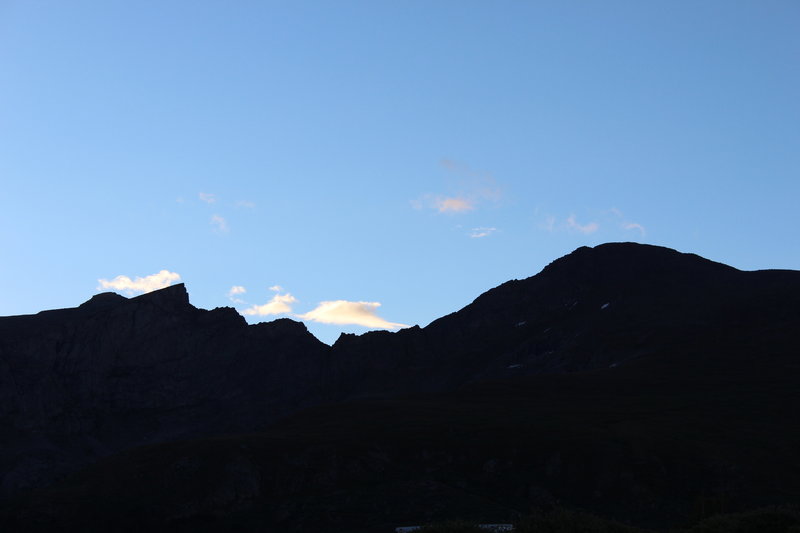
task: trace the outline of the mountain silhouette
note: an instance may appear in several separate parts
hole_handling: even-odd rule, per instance
[[[203,311],[190,305],[185,287],[181,284],[129,299],[110,293],[99,294],[77,308],[0,319],[0,418],[4,423],[2,489],[7,493],[23,487],[38,486],[99,457],[135,446],[204,435],[254,430],[298,408],[321,402],[328,347],[311,335],[302,323],[286,319],[250,326],[232,307]]]
[[[701,507],[734,510],[800,499],[800,432],[792,418],[800,409],[800,339],[800,272],[781,270],[747,272],[667,248],[629,243],[612,243],[574,251],[527,279],[509,281],[481,295],[471,304],[422,328],[341,336],[331,348],[317,340],[298,322],[286,319],[249,326],[233,309],[200,310],[190,305],[185,287],[178,285],[130,299],[111,293],[100,294],[78,307],[0,319],[0,420],[4,427],[0,466],[5,501],[0,524],[16,530],[207,530],[386,531],[399,523],[458,517],[497,522],[552,505],[572,505],[643,526],[659,527],[687,523]]]

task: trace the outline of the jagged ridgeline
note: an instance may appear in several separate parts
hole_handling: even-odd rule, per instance
[[[530,512],[561,505],[644,526],[676,526],[718,511],[733,511],[800,500],[800,431],[794,421],[800,409],[800,272],[775,270],[748,272],[669,249],[626,242],[577,249],[528,279],[509,281],[479,296],[472,304],[423,328],[342,336],[332,347],[319,342],[301,323],[286,319],[249,326],[231,307],[204,311],[191,305],[183,284],[129,299],[112,293],[99,294],[78,307],[0,319],[0,476],[4,500],[0,521],[5,530],[204,530],[391,531],[394,525],[456,519],[487,523],[509,523]]]

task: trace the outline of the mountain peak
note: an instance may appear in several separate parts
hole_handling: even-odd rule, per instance
[[[111,292],[104,292],[95,295],[78,307],[82,309],[94,309],[110,307],[128,300],[127,298],[117,293]]]
[[[164,308],[175,310],[191,306],[189,300],[189,296],[184,283],[178,283],[173,285],[138,296],[132,299],[132,301],[145,302]]]
[[[666,275],[683,277],[687,275],[700,275],[714,272],[722,274],[737,271],[733,267],[712,261],[691,253],[683,253],[666,247],[628,242],[612,242],[590,247],[583,246],[569,254],[550,263],[542,272],[552,275],[564,275],[581,278],[589,276],[595,278],[599,276],[606,279],[620,279],[643,275],[648,276]]]

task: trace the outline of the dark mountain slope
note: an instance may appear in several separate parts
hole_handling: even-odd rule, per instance
[[[623,365],[651,353],[654,347],[696,335],[708,337],[715,324],[752,321],[796,319],[800,284],[800,274],[789,271],[742,272],[721,264],[665,248],[629,243],[613,243],[590,248],[583,247],[547,266],[542,272],[528,279],[510,281],[478,297],[472,304],[423,328],[413,328],[393,334],[375,331],[361,336],[343,335],[333,347],[334,371],[338,372],[340,392],[344,395],[406,391],[434,391],[491,378],[577,371]]]
[[[149,530],[242,530],[383,531],[395,524],[456,517],[495,521],[556,502],[585,507],[610,517],[650,525],[676,524],[691,518],[697,509],[734,509],[800,500],[800,434],[794,421],[800,409],[800,273],[791,271],[746,272],[663,248],[628,243],[578,249],[529,279],[509,282],[482,295],[469,306],[424,328],[342,337],[331,350],[319,345],[299,324],[285,320],[247,328],[230,310],[200,311],[171,296],[173,289],[129,300],[105,295],[77,309],[0,320],[2,334],[3,394],[15,407],[6,413],[17,433],[2,436],[22,451],[29,441],[47,434],[47,453],[97,457],[72,443],[113,442],[112,432],[133,446],[153,434],[165,439],[247,426],[307,403],[350,398],[349,402],[312,408],[259,433],[149,446],[114,456],[49,490],[38,491],[7,504],[3,517],[8,529]],[[48,386],[69,400],[79,391],[92,390],[80,404],[104,423],[71,429],[48,396]],[[87,361],[89,376],[118,350],[136,377],[127,382],[109,369],[92,379],[77,375],[82,363],[58,356],[66,348]],[[39,393],[8,392],[6,384],[22,375]],[[31,466],[5,458],[13,476]],[[189,404],[178,403],[176,416],[164,405],[189,397]],[[27,430],[21,411],[41,425]],[[152,400],[142,392],[151,385],[160,393]],[[48,420],[58,421],[59,432],[47,433]],[[50,324],[26,331],[24,321]],[[412,391],[441,391],[422,395],[400,395]],[[67,379],[88,381],[66,387]],[[35,362],[36,372],[20,368]]]
[[[234,309],[224,308],[206,311],[191,307],[183,284],[130,299],[114,294],[99,294],[79,307],[0,319],[0,422],[3,426],[0,471],[4,491],[41,484],[63,472],[109,453],[147,443],[214,434],[257,429],[295,409],[320,402],[328,348],[309,333],[302,324],[287,319],[250,327]]]
[[[567,374],[530,376],[470,386],[456,392],[388,398],[370,398],[303,411],[258,434],[146,447],[110,458],[53,489],[35,493],[6,512],[0,525],[13,530],[49,531],[72,527],[77,531],[267,531],[386,532],[398,525],[456,518],[505,523],[524,513],[558,504],[584,508],[606,517],[651,527],[677,526],[717,510],[731,511],[800,500],[800,430],[794,420],[800,406],[797,376],[775,367],[753,379],[745,369],[723,375],[653,375],[634,367]],[[743,357],[732,343],[733,355]],[[693,357],[706,351],[699,346]]]

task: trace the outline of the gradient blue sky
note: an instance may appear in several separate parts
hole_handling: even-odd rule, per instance
[[[308,328],[328,344],[342,331],[364,332],[365,326],[319,324],[327,316],[358,323],[374,315],[394,324],[423,324],[466,305],[480,293],[507,280],[527,277],[578,246],[629,240],[668,246],[747,269],[800,267],[800,3],[793,1],[387,1],[249,2],[0,0],[0,316],[78,305],[96,293],[103,279],[145,277],[163,270],[178,274],[198,307],[236,306],[240,311],[275,300],[269,310],[291,309],[279,315],[249,316],[251,322],[305,314]],[[248,291],[232,297],[247,303],[232,303],[228,293],[236,285]]]

